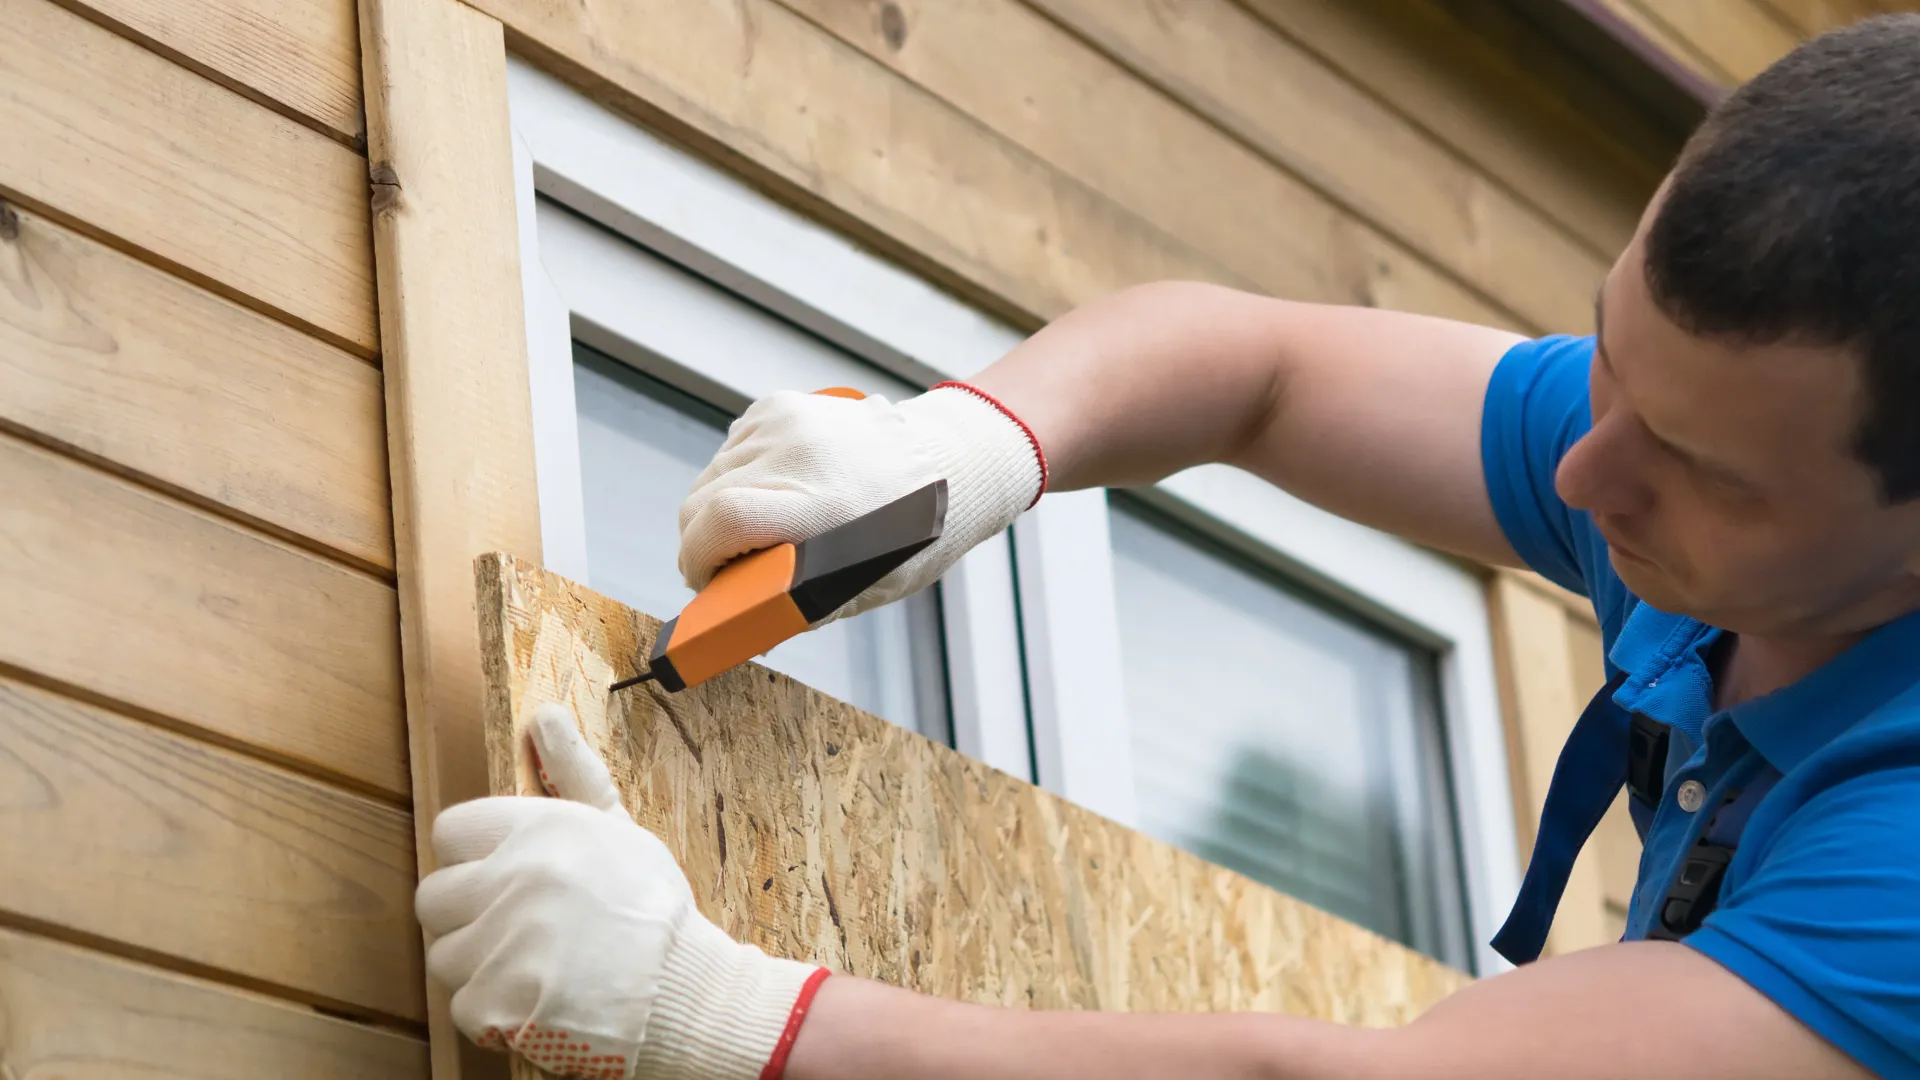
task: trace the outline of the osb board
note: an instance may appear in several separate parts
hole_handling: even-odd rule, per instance
[[[1123,827],[754,664],[675,696],[647,684],[610,697],[605,688],[651,646],[657,621],[536,567],[491,554],[476,561],[477,604],[487,678],[486,723],[492,785],[497,793],[537,791],[525,769],[521,725],[540,703],[554,699],[572,706],[591,742],[605,757],[635,819],[664,838],[686,868],[703,911],[733,933],[770,951],[938,995],[1024,1007],[1132,1010],[1271,1010],[1369,1026],[1402,1023],[1465,982],[1465,976],[1306,905]]]

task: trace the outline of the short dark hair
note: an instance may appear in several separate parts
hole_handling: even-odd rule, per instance
[[[1753,343],[1792,341],[1853,348],[1862,360],[1867,400],[1852,447],[1855,456],[1877,473],[1883,499],[1893,503],[1920,496],[1920,14],[1877,17],[1805,42],[1717,105],[1684,148],[1645,240],[1645,277],[1655,304],[1689,333]]]

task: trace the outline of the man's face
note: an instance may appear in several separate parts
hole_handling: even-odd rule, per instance
[[[1849,449],[1862,411],[1863,383],[1859,362],[1849,350],[1791,344],[1739,345],[1704,339],[1683,331],[1657,310],[1645,282],[1638,237],[1605,280],[1599,301],[1600,341],[1591,373],[1593,429],[1566,454],[1556,476],[1557,491],[1571,506],[1588,511],[1611,547],[1612,565],[1630,590],[1658,609],[1688,615],[1742,634],[1839,633],[1867,629],[1912,607],[1920,594],[1920,501],[1888,506],[1879,500],[1875,475]]]

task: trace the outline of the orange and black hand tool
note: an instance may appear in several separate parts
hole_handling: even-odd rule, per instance
[[[688,605],[659,631],[644,673],[613,683],[611,691],[651,680],[672,693],[694,686],[762,654],[827,617],[939,539],[947,510],[947,484],[940,479],[837,527],[798,543],[786,543],[744,554],[725,565]],[[820,393],[860,398],[860,392],[836,389]]]

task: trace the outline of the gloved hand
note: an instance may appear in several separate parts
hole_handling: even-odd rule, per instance
[[[452,990],[451,1013],[457,1027],[484,1048],[511,1048],[548,1071],[600,1080],[752,1080],[777,1076],[825,968],[767,956],[760,949],[736,942],[699,913],[685,875],[660,840],[628,817],[604,764],[585,742],[567,708],[548,703],[531,723],[543,781],[558,798],[495,797],[458,804],[439,815],[431,837],[442,867],[423,880],[416,895],[416,914],[435,940],[427,954],[428,971]]]
[[[931,584],[970,549],[1005,528],[1044,491],[1046,468],[1040,447],[1024,424],[985,394],[961,384],[947,383],[896,404],[876,395],[859,400],[795,392],[779,392],[755,402],[731,427],[726,442],[695,483],[680,512],[680,570],[688,586],[698,592],[729,559],[753,550],[808,539],[944,477],[948,485],[948,509],[941,538],[823,622],[849,616],[898,600]]]

